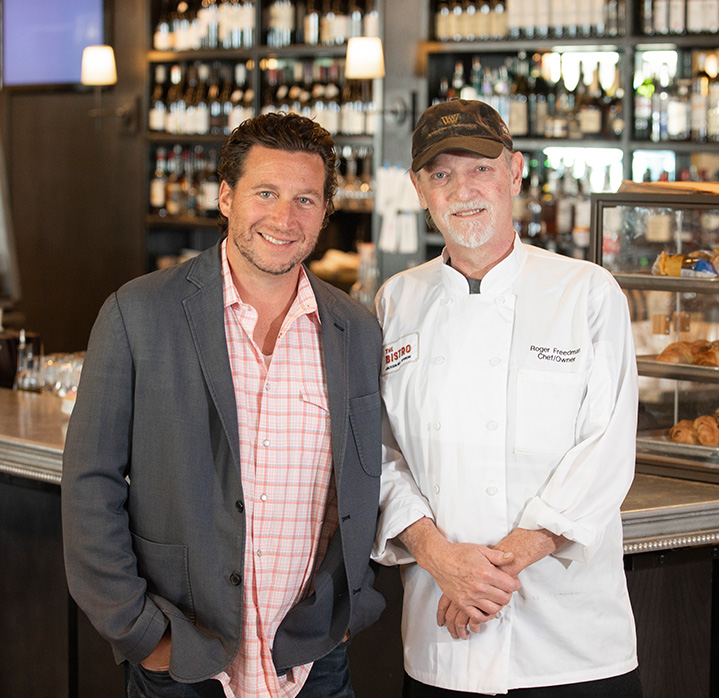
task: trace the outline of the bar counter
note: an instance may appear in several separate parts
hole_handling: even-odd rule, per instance
[[[622,508],[622,513],[626,554],[701,544],[712,544],[719,541],[719,485],[650,475],[637,474]],[[0,472],[56,485],[60,484],[62,469],[62,455],[68,418],[61,410],[61,398],[50,395],[0,389]]]
[[[74,606],[67,593],[62,562],[59,508],[62,455],[69,416],[62,413],[60,397],[0,389],[0,545],[6,562],[0,578],[0,651],[5,667],[15,666],[19,670],[0,669],[0,695],[12,695],[19,682],[38,681],[27,696],[122,696],[121,682],[108,648]],[[685,696],[713,698],[719,694],[719,582],[719,485],[638,473],[622,506],[626,574],[637,625],[640,658],[646,698]],[[397,662],[401,663],[398,608],[401,591],[396,570],[383,568],[378,575],[378,585],[390,602],[382,620],[352,643],[354,687],[358,698],[374,695],[398,695]],[[25,644],[15,641],[29,613],[36,613],[38,604],[43,606],[42,616],[53,613],[58,627],[44,627],[42,641],[48,645],[38,656],[55,657],[54,675],[22,671],[38,653],[36,627]],[[383,663],[393,675],[382,691],[376,683]],[[364,674],[368,677],[366,694],[362,687]],[[59,684],[67,684],[67,692],[58,691]]]

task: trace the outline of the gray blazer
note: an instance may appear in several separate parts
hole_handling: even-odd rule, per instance
[[[224,331],[223,290],[219,245],[183,265],[134,279],[105,301],[92,332],[74,412],[69,425],[63,462],[62,507],[66,570],[71,593],[98,631],[111,642],[117,661],[141,662],[154,648],[169,622],[172,635],[171,675],[178,681],[195,682],[212,677],[232,663],[241,637],[245,519],[234,391]],[[278,673],[323,656],[340,643],[348,628],[353,635],[377,620],[385,602],[374,589],[369,557],[377,519],[381,452],[380,393],[381,333],[374,317],[346,295],[309,274],[322,321],[322,342],[329,396],[334,467],[340,523],[314,579],[314,593],[289,611],[277,634],[273,652]]]

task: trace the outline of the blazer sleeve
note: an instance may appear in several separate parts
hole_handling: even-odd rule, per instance
[[[136,558],[132,546],[127,505],[133,417],[133,359],[117,295],[113,294],[104,304],[92,331],[82,373],[75,407],[69,424],[64,454],[61,501],[65,562],[70,592],[100,634],[112,643],[117,658],[138,662],[148,656],[162,636],[168,621],[146,593],[146,582],[138,575]]]

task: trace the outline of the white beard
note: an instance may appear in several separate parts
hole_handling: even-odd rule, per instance
[[[494,233],[495,225],[494,208],[490,202],[482,200],[475,200],[458,204],[454,204],[444,213],[443,220],[445,227],[444,234],[453,242],[458,245],[470,249],[476,249],[489,240]],[[461,227],[452,225],[453,214],[462,211],[466,211],[471,209],[485,209],[485,214],[488,214],[488,219],[482,222],[476,221]]]

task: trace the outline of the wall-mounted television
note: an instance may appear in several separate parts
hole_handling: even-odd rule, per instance
[[[104,0],[0,0],[2,11],[2,87],[74,85],[80,83],[82,52],[85,46],[106,43]]]

